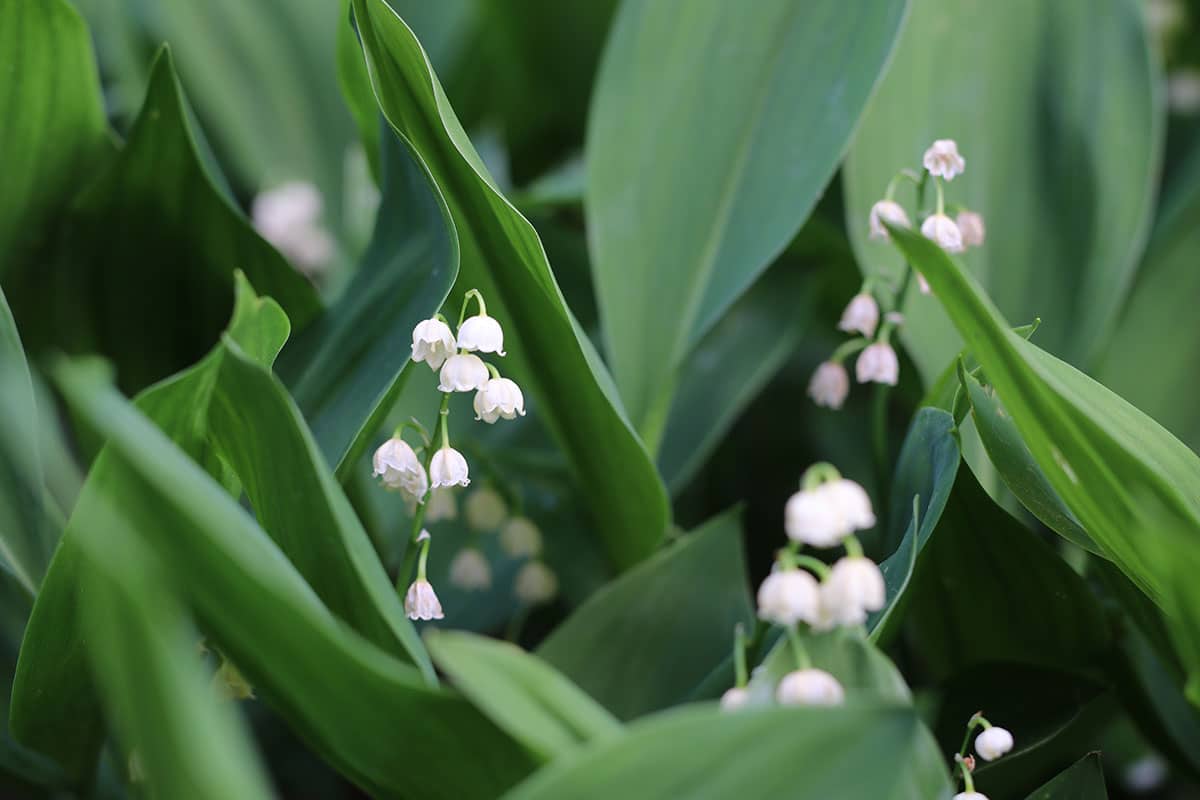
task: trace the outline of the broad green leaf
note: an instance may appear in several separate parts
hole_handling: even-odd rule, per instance
[[[661,439],[679,368],[692,348],[792,239],[830,181],[892,48],[907,6],[905,0],[760,0],[752,13],[722,0],[626,0],[614,24],[596,83],[587,133],[586,207],[598,302],[604,324],[607,355],[630,416],[654,451]]]
[[[450,307],[455,309],[465,290],[476,287],[487,297],[489,310],[507,329],[505,370],[530,391],[529,411],[544,420],[566,450],[612,561],[624,569],[651,554],[666,532],[667,508],[665,490],[650,459],[623,415],[602,364],[566,307],[534,228],[503,198],[459,124],[418,41],[399,17],[381,0],[354,0],[354,9],[373,84],[384,115],[427,164],[436,182],[443,190],[459,235],[462,260]]]
[[[418,669],[392,657],[351,630],[326,607],[288,559],[231,496],[103,379],[83,365],[61,364],[56,371],[57,382],[72,410],[107,438],[106,455],[121,470],[125,481],[98,488],[110,502],[118,503],[130,524],[170,570],[171,581],[197,613],[202,629],[314,751],[373,795],[389,797],[492,798],[531,771],[531,756],[457,694],[428,684]]]
[[[439,667],[449,675],[455,686],[496,724],[546,761],[562,755],[582,744],[620,735],[622,726],[613,716],[565,677],[536,656],[525,652],[515,645],[467,633],[432,632],[426,636],[426,644]]]
[[[190,624],[175,595],[168,589],[161,566],[155,562],[112,508],[92,519],[77,534],[85,555],[81,574],[88,603],[81,604],[82,623],[91,644],[87,653],[107,712],[123,744],[129,761],[137,763],[148,797],[206,800],[272,797],[267,778],[254,755],[254,747],[231,702],[219,699],[201,668],[196,648],[199,635]]]
[[[401,143],[388,127],[382,153],[382,196],[374,236],[352,281],[337,302],[298,336],[282,355],[278,369],[308,420],[324,455],[344,482],[395,402],[408,365],[413,326],[437,312],[454,281],[458,268],[458,244],[453,223],[440,193],[417,154]],[[361,62],[361,50],[354,53]]]
[[[337,27],[336,44],[336,66],[338,82],[344,102],[354,120],[373,177],[377,185],[382,182],[381,151],[381,140],[382,122],[362,53],[362,49],[352,19],[351,0],[340,0],[340,21]],[[382,219],[382,213],[377,219]]]
[[[747,588],[736,510],[717,517],[595,593],[543,642],[537,653],[624,721],[680,702],[731,651],[734,629],[738,623],[749,625],[753,618]]]
[[[711,706],[688,708],[654,716],[629,728],[627,734],[551,763],[504,797],[508,800],[572,799],[593,800],[686,797],[695,800],[715,800],[741,796],[784,797],[806,800],[837,798],[885,798],[889,800],[948,800],[952,793],[942,755],[913,710],[901,705],[865,703],[835,708],[774,708],[727,714]]]
[[[0,198],[0,276],[7,290],[14,271],[35,261],[55,235],[57,217],[85,176],[111,152],[97,72],[88,31],[81,18],[66,0],[0,0],[0,53],[4,54],[5,79],[0,90],[0,113],[6,121],[0,128],[0,152],[5,153],[5,189]]]
[[[1028,796],[1025,800],[1107,800],[1107,792],[1099,753],[1090,753],[1070,768]]]
[[[6,290],[27,347],[32,354],[51,348],[77,352],[100,352],[115,361],[121,386],[132,391],[141,388],[201,358],[226,323],[233,296],[233,271],[240,268],[259,291],[276,299],[299,329],[319,311],[314,289],[269,246],[219,191],[199,157],[169,53],[163,51],[156,61],[146,99],[122,150],[93,182],[76,195],[58,232],[53,263],[35,263],[17,275],[7,276]]]
[[[1046,349],[1080,365],[1094,358],[1114,320],[1132,278],[1148,229],[1155,197],[1164,130],[1159,76],[1145,32],[1141,4],[1130,0],[1014,0],[1002,3],[954,0],[915,0],[887,75],[872,100],[847,158],[844,174],[848,228],[863,270],[870,275],[898,276],[899,259],[886,243],[868,240],[868,213],[900,168],[920,169],[922,153],[937,138],[955,139],[966,162],[966,172],[946,185],[947,201],[981,212],[987,222],[987,242],[966,252],[963,261],[1010,319],[1044,319],[1038,338]],[[934,298],[919,295],[914,289],[905,308],[904,341],[926,379],[933,379],[963,344]],[[897,197],[911,209],[912,185],[902,184]],[[933,209],[934,191],[928,186],[924,211]]]

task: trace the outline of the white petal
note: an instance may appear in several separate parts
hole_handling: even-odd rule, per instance
[[[466,319],[460,326],[458,332],[458,346],[466,350],[484,352],[492,352],[502,356],[506,355],[503,348],[503,331],[498,321],[491,317],[480,314]]]

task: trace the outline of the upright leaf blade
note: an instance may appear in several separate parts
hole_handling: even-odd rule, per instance
[[[1108,796],[1099,753],[1090,753],[1070,768],[1028,796],[1027,800],[1105,800]]]

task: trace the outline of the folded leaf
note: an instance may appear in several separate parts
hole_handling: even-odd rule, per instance
[[[1028,796],[1025,800],[1104,800],[1108,797],[1099,753],[1090,753],[1070,768]]]

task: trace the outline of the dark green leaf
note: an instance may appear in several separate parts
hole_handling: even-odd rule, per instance
[[[1107,792],[1099,753],[1090,753],[1070,768],[1028,796],[1027,800],[1107,800]]]

